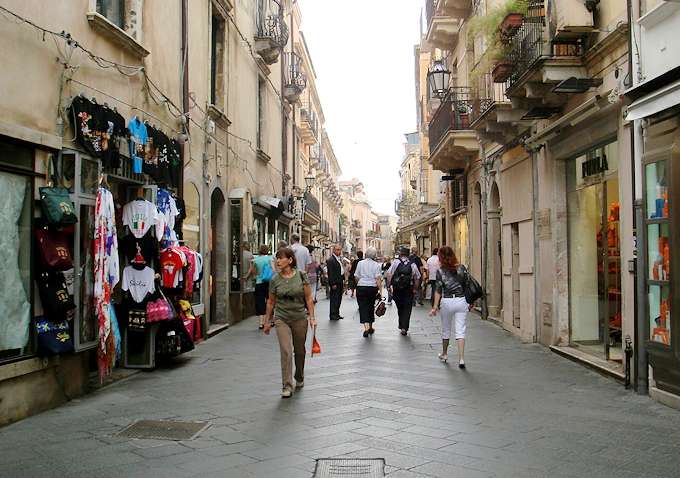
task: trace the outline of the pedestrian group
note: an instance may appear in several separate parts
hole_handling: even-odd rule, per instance
[[[305,346],[308,330],[316,334],[315,305],[318,299],[319,284],[325,289],[330,305],[329,320],[334,321],[342,320],[340,309],[344,293],[356,298],[363,337],[369,339],[375,332],[376,303],[384,302],[383,291],[387,292],[387,305],[396,304],[399,330],[402,336],[408,336],[412,309],[416,303],[422,305],[429,289],[431,300],[430,316],[440,315],[441,325],[442,351],[437,355],[440,361],[447,363],[450,340],[453,334],[457,347],[459,368],[465,369],[464,355],[467,314],[481,294],[476,292],[481,289],[464,266],[459,263],[451,247],[445,246],[435,249],[429,258],[418,256],[417,249],[402,247],[394,258],[385,258],[379,263],[376,248],[370,247],[364,253],[360,250],[352,260],[345,258],[340,244],[333,246],[331,254],[324,263],[317,260],[314,246],[301,244],[298,234],[292,234],[290,244],[280,241],[273,257],[267,245],[260,246],[257,257],[252,257],[246,278],[255,278],[255,307],[260,329],[267,335],[275,326],[280,349],[282,384],[282,398],[288,398],[304,386]]]

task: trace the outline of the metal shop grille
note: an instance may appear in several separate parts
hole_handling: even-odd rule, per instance
[[[318,459],[316,465],[314,476],[313,478],[333,478],[337,477],[350,478],[383,478],[385,471],[385,461],[382,457],[375,459]]]
[[[117,435],[130,438],[146,439],[169,440],[178,441],[191,440],[210,425],[208,422],[186,422],[155,420],[140,420],[127,427]]]

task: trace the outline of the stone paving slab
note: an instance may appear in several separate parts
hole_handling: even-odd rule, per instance
[[[274,336],[263,336],[253,319],[240,323],[206,342],[168,366],[149,373],[141,373],[56,409],[0,429],[0,476],[43,477],[246,477],[311,478],[317,458],[384,458],[389,478],[450,477],[648,477],[655,478],[680,476],[680,413],[627,391],[617,383],[558,356],[539,345],[524,344],[495,325],[470,314],[466,356],[467,370],[459,370],[454,362],[442,365],[436,358],[440,341],[438,319],[428,317],[426,307],[415,307],[409,337],[399,336],[394,306],[376,323],[377,334],[365,340],[361,334],[356,303],[346,297],[341,308],[345,321],[327,321],[328,301],[318,303],[319,335],[323,353],[307,360],[305,387],[290,400],[280,400],[279,350]],[[188,441],[133,440],[115,435],[140,418],[210,422],[197,439]]]

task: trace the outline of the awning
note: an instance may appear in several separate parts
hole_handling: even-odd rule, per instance
[[[258,198],[258,202],[263,206],[270,209],[277,209],[281,211],[285,210],[285,205],[281,199],[276,197],[266,196],[263,195]]]
[[[670,84],[644,96],[636,100],[627,108],[625,117],[626,121],[633,121],[651,116],[669,108],[680,105],[680,79]]]
[[[403,225],[399,227],[399,232],[408,232],[419,227],[427,226],[435,223],[441,220],[440,208],[424,213],[417,217],[409,221]]]

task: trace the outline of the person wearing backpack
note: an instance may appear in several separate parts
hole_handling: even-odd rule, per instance
[[[442,351],[438,356],[441,362],[447,362],[448,357],[447,353],[450,341],[452,326],[452,321],[455,325],[455,338],[458,350],[459,368],[465,369],[464,350],[465,343],[467,314],[473,304],[469,304],[466,296],[469,292],[467,283],[470,279],[469,273],[465,267],[459,263],[452,248],[448,246],[442,246],[438,252],[440,268],[436,273],[435,289],[433,307],[429,315],[435,316],[438,310],[441,316]],[[474,295],[471,300],[475,302]]]
[[[387,274],[389,284],[392,297],[397,307],[399,322],[399,328],[402,336],[406,336],[408,332],[413,304],[414,298],[415,288],[421,276],[420,272],[416,264],[409,260],[409,249],[404,247],[400,249],[400,254],[398,259],[393,262]]]
[[[259,329],[263,329],[266,313],[266,308],[269,291],[269,284],[274,274],[273,258],[269,253],[269,246],[264,244],[259,247],[259,255],[252,260],[256,271],[255,302],[256,313],[259,319]]]

